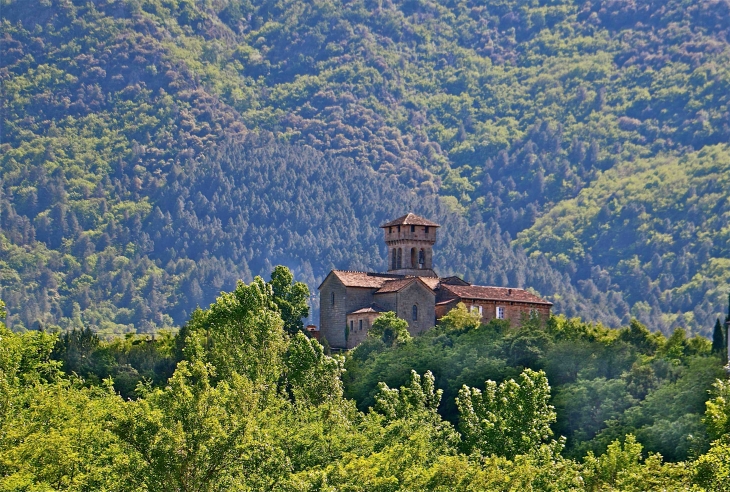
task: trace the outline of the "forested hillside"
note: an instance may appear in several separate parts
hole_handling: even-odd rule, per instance
[[[329,268],[377,268],[384,264],[377,224],[411,209],[445,223],[437,253],[437,268],[479,282],[533,287],[556,302],[556,310],[617,326],[633,316],[666,333],[677,325],[707,336],[723,308],[730,268],[726,260],[730,207],[727,178],[730,130],[730,4],[725,0],[682,2],[465,1],[209,0],[2,0],[2,142],[0,164],[0,287],[9,307],[8,325],[18,329],[47,324],[66,328],[90,326],[107,334],[181,325],[196,305],[208,305],[218,292],[284,262],[313,288]]]

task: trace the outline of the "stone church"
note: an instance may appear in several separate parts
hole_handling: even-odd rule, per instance
[[[351,349],[364,340],[373,321],[383,312],[392,311],[408,322],[410,334],[416,335],[433,327],[442,316],[462,302],[470,309],[479,312],[484,323],[496,318],[508,320],[512,324],[518,323],[524,316],[538,315],[548,318],[551,308],[551,303],[523,289],[503,287],[475,286],[456,276],[442,278],[437,275],[432,266],[433,249],[440,225],[410,213],[381,226],[388,249],[388,272],[384,273],[332,270],[319,287],[320,295],[320,337],[325,337],[332,348]]]

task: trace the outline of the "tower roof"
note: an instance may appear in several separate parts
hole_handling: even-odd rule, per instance
[[[440,227],[440,225],[424,218],[411,213],[405,215],[380,226],[380,228],[385,228],[393,226],[404,225],[414,225],[434,227]]]

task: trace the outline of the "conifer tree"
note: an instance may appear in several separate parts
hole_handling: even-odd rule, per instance
[[[713,353],[723,354],[726,348],[725,343],[725,339],[722,325],[719,318],[716,321],[713,332],[712,347]]]

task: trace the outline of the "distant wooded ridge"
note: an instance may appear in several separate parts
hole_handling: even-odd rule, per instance
[[[450,227],[454,238],[439,244],[435,265],[443,275],[453,273],[479,284],[529,286],[555,303],[555,311],[618,327],[633,318],[668,335],[677,326],[708,337],[722,313],[730,279],[730,47],[730,9],[727,2],[636,1],[462,2],[411,0],[218,1],[168,0],[4,0],[2,5],[0,147],[0,296],[9,303],[8,325],[16,330],[58,326],[65,330],[92,328],[99,333],[152,332],[182,325],[196,306],[208,306],[218,293],[284,263],[312,288],[333,268],[363,269],[386,261],[375,225],[411,210]]]

